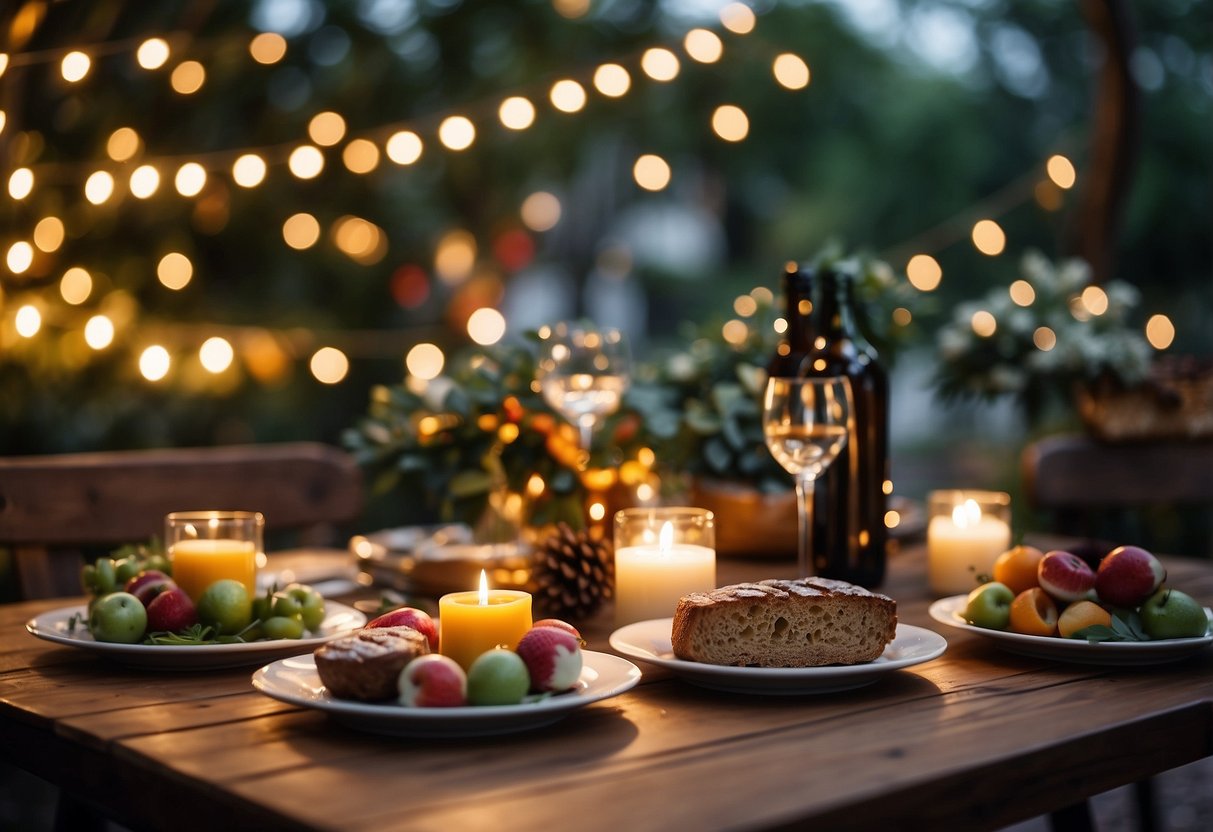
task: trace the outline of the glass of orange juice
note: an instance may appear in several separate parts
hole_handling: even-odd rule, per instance
[[[196,602],[209,585],[221,579],[235,579],[244,584],[251,598],[256,596],[255,578],[259,559],[264,559],[263,548],[264,516],[257,511],[175,511],[166,516],[166,549],[172,564],[173,581]]]

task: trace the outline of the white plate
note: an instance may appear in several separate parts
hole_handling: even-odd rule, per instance
[[[300,639],[280,639],[230,644],[198,645],[166,645],[118,644],[95,641],[82,622],[71,631],[70,622],[74,615],[87,616],[86,606],[62,608],[37,616],[26,623],[27,631],[38,638],[64,645],[90,651],[132,667],[161,670],[206,670],[255,665],[281,657],[310,652],[320,644],[359,628],[366,623],[366,616],[357,610],[330,600],[325,601],[326,616],[317,635]]]
[[[734,693],[786,695],[827,693],[851,689],[873,683],[884,674],[931,660],[943,654],[947,645],[946,640],[934,631],[898,623],[894,639],[879,658],[867,663],[845,666],[836,665],[804,668],[764,668],[723,666],[681,660],[674,657],[671,642],[672,618],[638,622],[618,629],[610,637],[609,644],[617,651],[672,671],[684,680],[700,686]]]
[[[635,686],[641,677],[641,671],[629,661],[609,654],[583,650],[583,668],[578,684],[574,690],[529,703],[501,706],[471,706],[447,708],[412,708],[393,703],[366,703],[332,697],[319,679],[312,654],[278,660],[253,673],[252,683],[259,691],[277,700],[324,711],[339,722],[359,730],[388,735],[418,737],[458,737],[506,734],[556,723],[574,709],[621,694]]]
[[[967,601],[967,595],[962,594],[936,600],[929,608],[929,613],[935,621],[987,638],[1004,650],[1032,657],[1086,664],[1133,666],[1167,663],[1191,656],[1213,643],[1213,631],[1203,637],[1139,642],[1107,642],[1091,643],[1085,640],[1027,635],[978,627],[967,623],[961,615]],[[1213,613],[1207,607],[1205,613],[1213,620]]]

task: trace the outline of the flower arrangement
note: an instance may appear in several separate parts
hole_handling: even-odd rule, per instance
[[[938,334],[938,388],[945,397],[971,396],[989,399],[1009,394],[1022,398],[1032,417],[1050,396],[1072,397],[1075,387],[1108,380],[1128,387],[1145,379],[1150,370],[1152,350],[1142,334],[1128,326],[1128,318],[1141,299],[1135,288],[1121,281],[1111,281],[1100,287],[1091,283],[1090,269],[1084,261],[1073,259],[1054,264],[1039,252],[1029,251],[1021,261],[1021,277],[1006,288],[993,290],[979,301],[959,304]]]

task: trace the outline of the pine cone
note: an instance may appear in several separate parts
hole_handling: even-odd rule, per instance
[[[555,532],[543,541],[537,554],[534,570],[535,593],[534,602],[537,610],[541,615],[573,619],[572,623],[592,616],[612,593],[614,575],[613,548],[609,541],[592,539],[586,532],[575,532],[564,523],[559,523]]]

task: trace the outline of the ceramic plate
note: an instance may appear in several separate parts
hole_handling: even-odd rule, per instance
[[[85,626],[78,624],[73,631],[69,625],[74,615],[86,615],[86,606],[63,608],[39,615],[26,623],[26,630],[36,637],[60,644],[94,652],[131,667],[160,670],[206,670],[262,664],[277,658],[310,652],[322,643],[359,628],[366,623],[366,616],[356,609],[326,599],[326,616],[317,635],[300,639],[281,639],[231,644],[199,645],[164,645],[118,644],[95,641]]]
[[[965,622],[961,614],[967,602],[967,595],[961,594],[940,599],[931,605],[929,612],[934,620],[988,639],[1006,651],[1037,658],[1088,664],[1131,666],[1157,664],[1175,661],[1191,656],[1213,643],[1213,631],[1202,637],[1141,642],[1110,642],[1090,643],[1084,640],[1026,635],[978,627]],[[1206,608],[1206,614],[1213,621],[1213,612]]]
[[[879,658],[871,662],[856,665],[801,668],[762,668],[721,666],[681,660],[674,657],[671,642],[672,618],[643,621],[620,628],[611,635],[610,644],[615,650],[648,663],[669,669],[684,680],[700,686],[734,693],[788,695],[828,693],[856,688],[875,682],[884,674],[931,660],[943,654],[947,645],[945,639],[933,631],[898,623],[894,639]]]
[[[458,737],[506,734],[556,723],[574,709],[621,694],[635,686],[641,677],[640,670],[629,661],[609,654],[583,650],[583,669],[577,686],[574,690],[529,703],[504,706],[474,706],[447,708],[411,708],[392,703],[366,703],[332,697],[320,680],[312,655],[303,655],[276,661],[256,671],[252,678],[253,685],[264,694],[280,701],[321,710],[343,724],[362,731],[399,736],[424,737]]]

